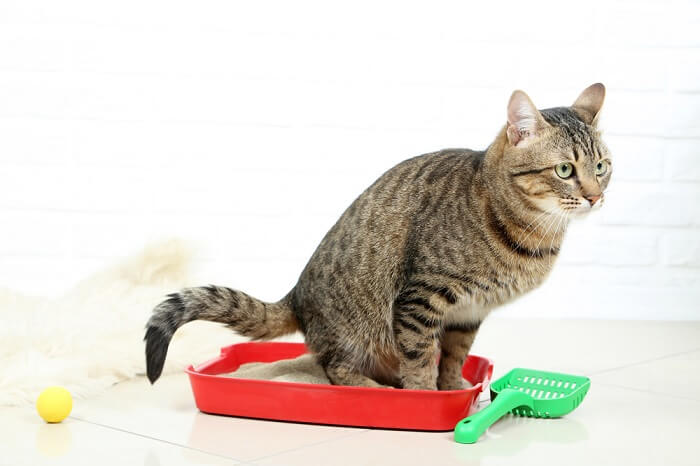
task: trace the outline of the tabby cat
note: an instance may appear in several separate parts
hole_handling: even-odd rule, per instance
[[[514,91],[507,106],[507,122],[487,150],[448,149],[405,160],[385,173],[352,203],[322,240],[292,290],[277,303],[265,303],[242,292],[220,286],[191,287],[171,295],[156,307],[146,327],[147,376],[152,383],[160,376],[170,340],[179,326],[197,319],[223,323],[240,334],[255,339],[270,339],[300,330],[306,342],[332,383],[341,385],[402,387],[407,389],[452,390],[466,386],[460,371],[482,321],[491,310],[539,286],[548,274],[559,251],[569,219],[600,206],[612,169],[609,153],[596,126],[606,89],[599,82],[585,89],[572,106],[538,110],[523,91]]]

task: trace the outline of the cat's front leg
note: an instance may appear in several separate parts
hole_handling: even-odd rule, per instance
[[[441,348],[441,353],[437,385],[440,390],[461,390],[470,386],[469,382],[463,379],[462,374],[462,368],[472,345],[481,322],[470,323],[450,324],[446,325],[442,339],[440,344]]]
[[[408,306],[400,306],[395,309],[395,334],[398,347],[399,367],[399,375],[402,387],[408,389],[437,390],[437,357],[439,349],[439,338],[441,322],[437,318],[432,309],[427,309],[418,302]]]

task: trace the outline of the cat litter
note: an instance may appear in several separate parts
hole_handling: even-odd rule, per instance
[[[476,411],[479,395],[488,388],[493,369],[492,360],[470,354],[463,367],[463,377],[474,386],[465,390],[437,391],[361,387],[238,378],[227,376],[242,365],[255,362],[268,363],[281,360],[297,358],[308,352],[303,343],[251,342],[224,347],[217,358],[187,369],[197,407],[202,412],[214,414],[294,422],[349,426],[434,431],[451,431],[458,421]]]

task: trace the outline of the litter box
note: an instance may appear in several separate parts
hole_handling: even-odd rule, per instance
[[[303,343],[250,342],[235,344],[222,348],[218,357],[186,370],[189,376],[197,408],[204,413],[273,420],[320,424],[412,430],[441,431],[453,430],[457,422],[474,412],[481,392],[487,389],[493,372],[493,362],[486,358],[470,354],[463,367],[463,376],[475,386],[469,389],[448,391],[409,390],[385,388],[372,388],[232,378],[222,375],[235,371],[240,365],[252,362],[273,362],[278,360],[295,358],[308,352]]]

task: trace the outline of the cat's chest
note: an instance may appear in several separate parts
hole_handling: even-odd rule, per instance
[[[514,274],[503,273],[498,275],[493,275],[489,278],[484,277],[479,281],[478,286],[465,287],[463,292],[459,293],[456,302],[445,308],[445,323],[481,322],[491,310],[509,302],[538,287],[544,280],[546,273]]]

